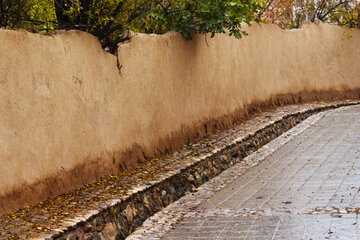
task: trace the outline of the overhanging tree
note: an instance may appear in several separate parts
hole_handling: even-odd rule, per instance
[[[180,33],[187,39],[191,39],[192,34],[201,33],[209,33],[213,36],[219,33],[226,33],[237,38],[247,34],[241,28],[243,22],[250,25],[252,21],[259,22],[275,23],[284,28],[290,28],[299,27],[304,20],[313,21],[318,20],[350,27],[360,27],[359,21],[360,3],[356,0],[210,0],[83,0],[0,0],[0,27],[11,28],[21,28],[46,33],[60,29],[75,29],[88,32],[98,37],[104,48],[115,53],[118,43],[129,39],[128,31],[162,34],[168,31],[176,31]]]
[[[263,22],[280,24],[279,25],[284,28],[296,28],[300,26],[303,21],[308,21],[312,22],[319,21],[336,24],[349,27],[359,27],[359,11],[360,3],[356,0],[267,0],[263,5],[259,15]]]
[[[2,27],[30,29],[47,32],[58,29],[76,29],[88,32],[98,37],[103,46],[114,52],[119,42],[127,40],[130,36],[125,31],[130,30],[137,32],[156,33],[160,34],[169,31],[176,31],[182,34],[185,38],[190,39],[193,33],[209,33],[213,36],[217,33],[228,33],[238,38],[245,34],[241,29],[241,22],[249,24],[253,21],[259,21],[257,14],[260,5],[258,0],[215,0],[211,1],[205,0],[115,0],[43,0],[39,1],[33,0],[1,0],[1,18],[5,19],[0,23]],[[42,11],[41,19],[31,15],[40,6],[48,11]],[[11,11],[18,13],[10,15]],[[6,18],[12,17],[11,22]]]

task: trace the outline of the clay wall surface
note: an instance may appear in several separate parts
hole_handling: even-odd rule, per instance
[[[43,35],[20,31],[0,30],[0,214],[24,205],[41,201],[79,186],[94,181],[104,174],[116,173],[145,161],[149,157],[181,147],[189,139],[203,136],[213,131],[230,126],[258,104],[267,105],[322,99],[345,98],[360,98],[360,69],[357,65],[360,61],[360,32],[354,29],[351,39],[347,38],[348,30],[325,24],[308,24],[297,30],[282,30],[275,25],[255,25],[248,30],[249,36],[240,40],[222,35],[213,38],[203,35],[194,36],[193,41],[187,41],[174,32],[160,36],[150,35],[138,35],[129,42],[120,45],[116,56],[104,52],[98,40],[89,34],[77,31],[61,32],[54,35]]]

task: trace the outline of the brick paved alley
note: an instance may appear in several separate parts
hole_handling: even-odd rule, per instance
[[[200,187],[197,193],[186,197],[163,211],[163,216],[178,210],[184,212],[182,220],[170,227],[170,231],[165,234],[160,234],[153,231],[152,237],[160,236],[165,239],[360,239],[358,211],[360,207],[360,106],[350,106],[315,115],[250,156],[242,162]],[[229,174],[238,174],[236,179],[227,184],[220,190],[213,194],[207,189],[213,189]],[[273,149],[261,162],[246,170],[244,167],[264,155],[269,149]],[[209,197],[200,204],[191,206],[192,202],[197,202],[201,195]],[[162,222],[169,222],[170,216],[165,216]],[[160,224],[153,219],[154,225]],[[238,173],[242,169],[244,174]]]

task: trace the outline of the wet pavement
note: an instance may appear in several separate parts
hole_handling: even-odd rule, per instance
[[[98,181],[41,203],[21,209],[15,212],[0,217],[0,239],[112,239],[118,235],[125,236],[135,228],[143,223],[143,227],[135,231],[128,239],[158,239],[164,236],[183,217],[190,218],[197,214],[216,215],[222,214],[240,217],[248,215],[260,214],[263,209],[243,209],[234,213],[229,213],[229,209],[195,209],[235,180],[242,176],[264,160],[283,145],[310,127],[327,113],[322,111],[356,104],[360,102],[344,101],[335,101],[283,106],[267,111],[252,114],[250,118],[228,130],[211,135],[204,141],[187,146],[174,153],[166,155],[153,159],[131,171],[118,174],[105,176]],[[286,133],[267,144],[257,152],[251,153],[256,149],[285,131]],[[336,213],[337,209],[316,209],[317,212]],[[338,210],[354,214],[359,210],[356,208]],[[180,199],[184,192],[191,193]],[[146,220],[150,216],[161,209],[163,210]],[[297,127],[287,130],[300,122]],[[166,207],[173,201],[177,202]],[[212,178],[219,173],[219,177]],[[211,180],[204,184],[204,180]],[[265,209],[267,215],[269,209]]]
[[[288,215],[266,216],[228,217],[204,218],[206,219],[196,218],[189,218],[182,221],[165,239],[285,239],[283,240],[292,239],[359,239],[358,218],[357,214],[348,214],[341,217],[335,217],[328,215]]]
[[[198,193],[188,196],[166,209],[149,221],[143,229],[139,229],[136,233],[147,232],[147,239],[298,239],[360,239],[359,223],[360,195],[360,106],[350,106],[315,115],[250,156],[242,162],[200,187]],[[159,231],[150,231],[151,220],[154,225],[161,224],[161,220],[165,222],[173,222],[166,227],[158,227]],[[179,210],[183,214],[174,221],[171,221],[171,216],[161,217],[162,215],[170,215]],[[221,178],[229,178],[230,175],[237,175],[228,181]],[[220,184],[224,186],[220,188],[215,187]],[[215,189],[212,194],[210,189]]]

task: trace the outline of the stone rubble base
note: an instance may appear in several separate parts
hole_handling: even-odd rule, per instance
[[[18,232],[13,236],[6,234],[17,231],[11,219],[6,224],[7,233],[1,229],[4,226],[0,224],[0,240],[5,239],[59,239],[63,240],[84,239],[124,239],[128,236],[148,218],[185,195],[196,191],[201,185],[237,163],[241,163],[250,166],[254,163],[245,158],[260,148],[315,113],[344,106],[360,104],[360,102],[338,101],[338,102],[305,104],[281,107],[272,111],[256,114],[253,118],[238,126],[227,131],[214,135],[206,142],[184,146],[183,150],[173,153],[172,157],[177,160],[164,167],[162,171],[153,176],[151,181],[136,179],[130,183],[130,190],[113,197],[92,210],[77,214],[73,217],[58,221],[56,227],[52,226],[44,232]],[[36,225],[38,229],[45,228],[40,223]]]
[[[243,134],[230,136],[230,138],[236,138],[229,141],[220,140],[225,144],[214,149],[210,152],[184,161],[182,166],[176,168],[163,176],[159,176],[159,180],[151,183],[144,183],[134,190],[133,195],[124,201],[117,201],[105,211],[97,214],[86,221],[75,224],[66,232],[55,238],[58,239],[86,239],[84,235],[97,239],[123,239],[144,221],[155,212],[157,212],[186,194],[191,192],[201,185],[230,167],[239,162],[247,156],[293,127],[315,113],[344,106],[358,104],[354,102],[343,103],[311,105],[306,106],[301,110],[285,112],[276,119],[268,122],[253,132],[249,133],[245,136]],[[129,239],[136,239],[136,234],[135,236]]]

